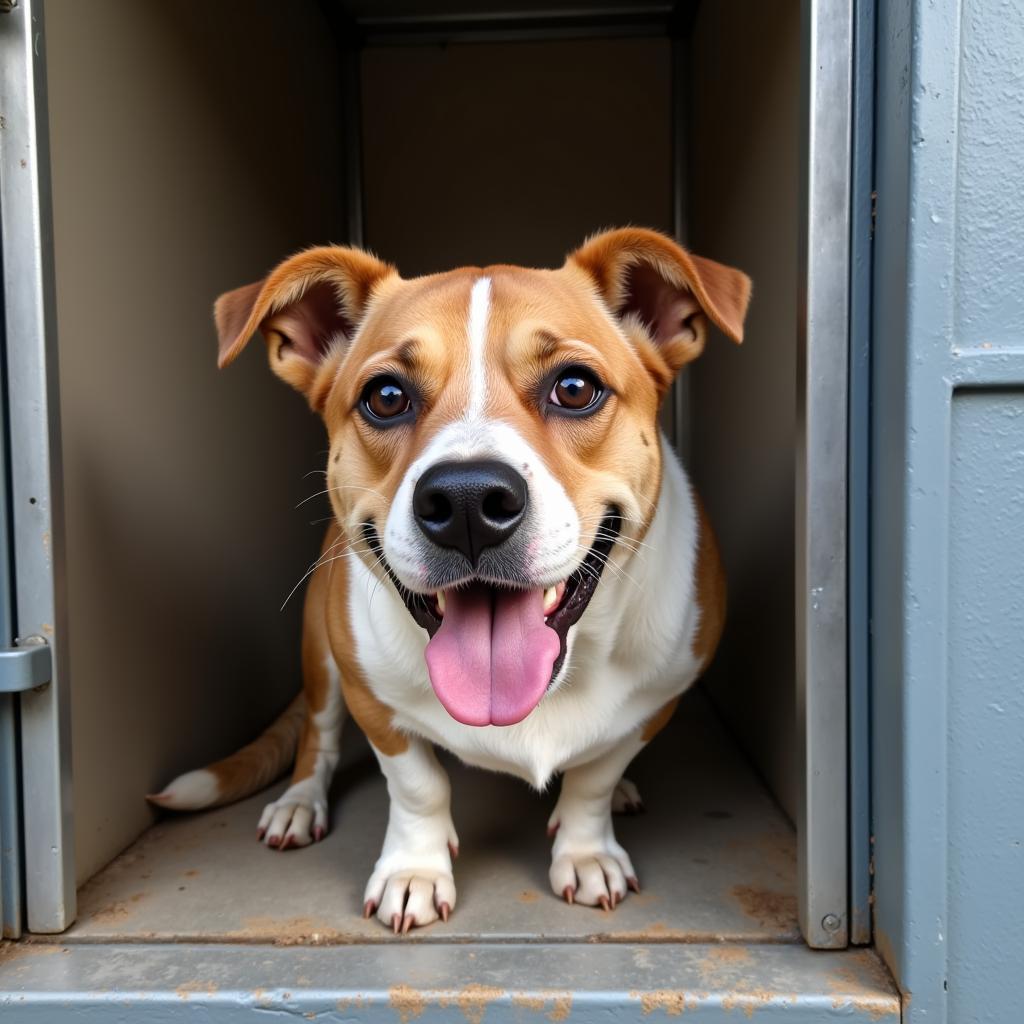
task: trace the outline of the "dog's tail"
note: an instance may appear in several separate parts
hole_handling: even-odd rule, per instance
[[[305,718],[306,704],[304,695],[300,693],[259,737],[230,756],[201,769],[188,772],[177,777],[163,791],[146,797],[153,805],[174,810],[195,810],[227,804],[249,796],[275,781],[292,765]]]

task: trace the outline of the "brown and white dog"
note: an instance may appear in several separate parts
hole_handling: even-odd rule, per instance
[[[695,681],[714,653],[723,622],[725,587],[715,539],[682,467],[658,429],[658,408],[678,370],[702,352],[709,320],[739,343],[751,287],[745,274],[689,253],[653,230],[621,229],[594,236],[554,271],[496,265],[403,280],[393,267],[358,249],[316,247],[285,260],[265,280],[221,296],[215,307],[222,367],[232,362],[258,330],[266,337],[273,372],[304,394],[326,425],[330,441],[327,487],[335,517],[307,591],[302,649],[304,692],[257,741],[218,764],[180,776],[152,800],[165,808],[196,809],[236,800],[271,782],[295,756],[292,785],[262,812],[257,834],[271,847],[304,846],[327,830],[327,796],[346,710],[366,733],[389,785],[390,816],[383,848],[365,890],[365,912],[398,931],[446,918],[457,902],[451,859],[457,849],[448,779],[433,753],[437,743],[468,763],[515,774],[540,789],[561,772],[561,792],[550,821],[552,890],[570,902],[611,908],[637,885],[635,870],[613,832],[612,805],[639,799],[622,771],[670,717],[680,694]]]

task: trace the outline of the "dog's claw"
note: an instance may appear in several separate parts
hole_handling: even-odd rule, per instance
[[[563,891],[563,898],[568,904],[572,905],[574,902],[575,889],[571,886],[567,885]]]
[[[392,915],[391,923],[393,932],[397,936],[400,932],[402,918],[400,914],[396,913]]]
[[[559,829],[560,823],[556,823],[552,825],[548,825],[547,830],[547,834],[548,838],[554,837]]]
[[[443,922],[447,924],[451,910],[451,908],[447,902],[443,902],[439,905],[438,909],[440,916]]]
[[[256,832],[256,836],[258,841],[262,841],[266,833],[266,828],[257,828]]]
[[[314,842],[322,841],[326,833],[324,827],[318,825],[314,827],[313,832],[313,838]]]
[[[617,906],[621,899],[621,896],[616,892],[612,892],[611,897],[611,909],[614,910]]]
[[[455,844],[450,841],[448,843],[448,847],[450,855],[453,860],[457,859],[459,854],[459,847]]]
[[[611,905],[608,895],[603,895],[598,898],[599,904],[604,911],[607,912],[611,910]]]
[[[403,918],[401,933],[406,935],[416,923],[415,917],[408,915]]]
[[[363,915],[364,919],[370,919],[376,910],[377,909],[377,905],[375,901],[370,899],[365,902],[363,909]]]
[[[271,836],[267,841],[267,845],[272,848],[278,848],[281,843],[281,836]]]
[[[640,893],[640,886],[638,880],[635,876],[630,876],[627,880],[627,885],[632,891],[636,893]]]
[[[283,851],[291,848],[295,845],[293,837],[289,834],[286,834],[279,846],[279,851]]]

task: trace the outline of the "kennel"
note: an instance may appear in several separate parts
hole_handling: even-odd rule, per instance
[[[734,1009],[806,1019],[899,1019],[902,1003],[882,956],[919,1013],[946,1013],[948,970],[919,930],[940,885],[917,828],[930,774],[919,692],[902,657],[927,659],[928,601],[899,572],[936,577],[899,529],[919,495],[900,482],[930,454],[893,444],[873,467],[876,502],[869,507],[869,441],[902,432],[913,386],[926,387],[924,364],[898,363],[917,338],[906,320],[924,299],[907,297],[924,268],[899,265],[925,218],[908,227],[910,161],[940,158],[906,141],[928,103],[937,130],[944,107],[925,90],[911,98],[898,68],[911,59],[910,14],[939,37],[951,11],[857,0],[707,0],[681,3],[347,0],[208,4],[47,1],[0,3],[0,123],[7,416],[2,603],[11,644],[0,663],[0,696],[0,907],[9,944],[0,955],[0,1004],[31,1021],[64,1006],[99,1016],[126,1002],[133,1019],[165,1019],[180,1010],[222,1020],[255,1008],[334,1019],[499,1021],[691,1014],[716,1021]],[[297,690],[299,600],[280,604],[317,552],[325,506],[310,500],[324,447],[318,424],[252,352],[222,375],[215,370],[210,302],[304,245],[333,240],[367,245],[411,275],[465,263],[555,264],[590,231],[627,222],[660,228],[755,278],[747,341],[738,351],[715,337],[666,402],[663,426],[688,466],[720,536],[730,583],[730,622],[713,669],[631,771],[651,813],[617,823],[646,885],[610,915],[561,904],[547,892],[544,824],[550,801],[513,781],[452,766],[454,819],[460,832],[459,905],[451,921],[397,940],[358,916],[363,886],[384,833],[385,787],[358,734],[347,730],[327,840],[304,850],[275,855],[252,838],[265,795],[196,816],[157,819],[142,795],[248,741]],[[980,378],[952,421],[966,436],[984,421],[987,382],[1012,411],[1019,352],[985,378],[978,349],[960,382]],[[875,90],[898,111],[875,135]],[[896,343],[869,361],[869,339],[883,331]],[[888,609],[869,645],[869,604]],[[970,587],[971,548],[953,554]],[[872,850],[880,868],[872,932]],[[973,46],[991,42],[976,11]],[[880,544],[869,574],[870,517]],[[964,489],[981,480],[958,463]]]

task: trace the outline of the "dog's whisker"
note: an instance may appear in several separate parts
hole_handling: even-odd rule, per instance
[[[305,581],[311,575],[321,566],[345,557],[346,551],[328,560],[328,562],[319,562],[309,569],[295,585],[289,593],[279,610],[282,612],[292,597]]]
[[[615,573],[616,577],[630,583],[637,588],[638,591],[643,592],[642,586],[628,573],[623,568],[612,561],[609,556],[591,550],[586,552],[586,554],[592,554],[602,567],[607,569]],[[578,550],[582,551],[584,550],[581,546]],[[583,563],[585,567],[586,562]]]
[[[357,547],[358,541],[352,541],[343,537],[329,547],[317,558],[291,590],[279,610],[283,610],[295,593],[310,576],[318,569],[335,561],[351,552],[359,553]],[[326,557],[344,543],[346,548],[333,557]]]
[[[638,539],[615,533],[606,529],[598,529],[595,533],[595,539],[610,541],[617,543],[630,550],[635,551],[641,548],[652,550],[652,545]]]
[[[298,508],[310,501],[320,496],[326,495],[336,491],[347,489],[353,489],[362,491],[376,495],[386,502],[388,498],[376,489],[359,485],[345,484],[339,484],[327,488],[310,495],[298,503],[294,508]]]

